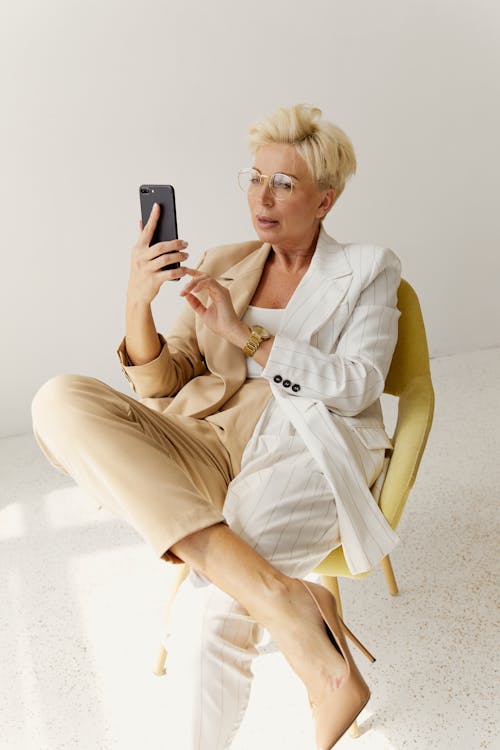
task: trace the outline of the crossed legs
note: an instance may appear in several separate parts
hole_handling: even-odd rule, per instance
[[[170,620],[169,655],[167,665],[170,716],[168,730],[183,737],[183,750],[224,750],[229,747],[243,719],[249,700],[253,677],[252,662],[258,652],[257,647],[264,634],[264,629],[242,604],[245,588],[258,591],[262,581],[274,595],[282,590],[288,594],[289,576],[305,577],[338,542],[336,507],[325,479],[306,460],[298,467],[296,456],[293,461],[296,471],[286,464],[287,492],[279,491],[284,482],[282,471],[274,467],[250,483],[234,481],[229,489],[224,510],[230,529],[213,527],[204,535],[196,534],[173,546],[178,555],[189,561],[197,573],[184,582],[175,598]],[[223,566],[232,571],[227,580],[209,584],[210,576],[220,576],[210,567],[211,545],[216,545],[225,556]],[[288,456],[301,447],[289,441]],[[235,587],[232,596],[222,589],[222,585]],[[314,499],[314,514],[310,508],[308,494]],[[199,585],[200,572],[208,585]],[[231,558],[231,547],[238,559]],[[253,548],[250,552],[241,540]],[[257,593],[256,608],[261,604]],[[270,564],[262,565],[262,559]]]
[[[166,551],[189,564],[229,598],[234,600],[253,621],[251,633],[243,636],[247,649],[252,650],[256,634],[255,623],[268,630],[292,667],[307,686],[311,700],[319,702],[326,686],[322,671],[323,663],[332,663],[332,649],[317,609],[301,584],[275,566],[247,541],[227,526],[221,510],[231,477],[227,458],[215,448],[217,438],[210,424],[193,419],[193,429],[202,431],[194,442],[187,440],[182,421],[168,420],[96,379],[77,375],[62,375],[48,381],[36,394],[32,406],[34,432],[41,449],[55,467],[71,476],[83,489],[130,522],[159,555]],[[345,673],[345,663],[338,656],[338,675]],[[249,670],[245,657],[241,662],[241,671]]]

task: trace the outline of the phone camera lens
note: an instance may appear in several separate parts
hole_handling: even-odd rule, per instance
[[[141,190],[141,193],[145,194],[149,193],[149,189],[145,187],[141,187],[140,192]]]

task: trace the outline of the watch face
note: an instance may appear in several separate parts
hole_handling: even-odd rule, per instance
[[[255,325],[253,328],[263,340],[270,338],[271,334],[264,327],[259,325]]]

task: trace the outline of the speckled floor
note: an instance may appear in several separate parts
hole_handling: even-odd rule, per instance
[[[158,561],[134,531],[89,500],[72,481],[50,467],[30,434],[0,440],[0,749],[5,750],[136,750],[183,749],[182,738],[169,736],[169,692],[176,688],[152,672],[162,625],[165,594],[173,568]],[[375,750],[492,750],[498,746],[498,727],[495,723],[495,680],[497,591],[495,583],[500,483],[500,348],[431,360],[436,402],[434,424],[416,483],[398,529],[403,541],[391,556],[400,592],[391,598],[380,569],[361,581],[340,580],[346,621],[378,659],[371,665],[356,648],[352,653],[372,689],[372,698],[359,717],[362,736],[355,740],[346,734],[336,746]],[[279,653],[269,653],[256,659],[254,687],[248,711],[231,750],[312,749],[310,720],[303,687]],[[389,429],[394,416],[394,403],[383,401]]]

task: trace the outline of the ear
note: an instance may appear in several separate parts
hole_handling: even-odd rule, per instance
[[[334,204],[336,199],[336,192],[335,188],[330,188],[321,192],[323,196],[318,209],[316,217],[322,219],[326,216]]]

